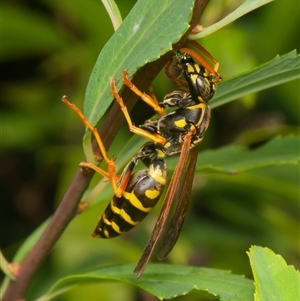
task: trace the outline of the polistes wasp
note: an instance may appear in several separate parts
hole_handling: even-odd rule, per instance
[[[142,92],[129,80],[127,69],[123,73],[123,82],[128,87],[161,116],[158,120],[148,120],[138,127],[134,126],[124,103],[115,86],[116,79],[111,79],[111,90],[114,97],[119,104],[125,117],[131,132],[149,139],[125,167],[120,177],[116,175],[115,163],[108,155],[97,129],[91,125],[81,111],[64,96],[62,101],[77,113],[84,123],[93,133],[108,168],[107,172],[92,163],[84,162],[80,163],[81,167],[93,169],[110,180],[114,191],[114,196],[101,217],[92,235],[93,237],[110,238],[115,237],[128,231],[141,222],[158,201],[163,191],[167,181],[167,169],[165,158],[174,154],[180,153],[179,159],[171,180],[158,218],[150,238],[134,271],[138,277],[142,274],[160,237],[169,214],[172,203],[177,199],[177,205],[168,230],[163,238],[158,255],[159,259],[165,258],[173,248],[179,236],[187,210],[191,191],[198,150],[197,146],[203,138],[204,134],[208,127],[210,118],[210,109],[207,102],[213,97],[216,90],[216,83],[223,79],[217,72],[219,64],[205,49],[195,42],[190,42],[214,62],[214,68],[209,64],[196,52],[188,48],[181,48],[176,54],[178,65],[185,80],[171,76],[169,72],[170,64],[166,66],[166,74],[180,85],[186,87],[189,91],[176,90],[164,97],[160,104],[155,97]],[[134,168],[140,160],[145,164],[146,169],[133,172]],[[165,113],[166,107],[172,107],[176,109],[169,113]]]

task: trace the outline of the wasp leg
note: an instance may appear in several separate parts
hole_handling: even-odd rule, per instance
[[[121,196],[123,192],[117,185],[117,177],[115,164],[114,160],[113,160],[109,158],[105,147],[100,136],[98,131],[88,120],[81,111],[76,105],[69,102],[67,96],[63,96],[62,99],[65,105],[72,109],[79,117],[83,122],[92,132],[96,140],[104,160],[105,160],[106,164],[107,164],[108,172],[105,171],[94,164],[93,163],[83,162],[80,163],[80,167],[86,167],[94,170],[110,180],[114,193],[117,196]]]
[[[128,124],[130,131],[138,135],[151,140],[158,143],[163,144],[166,142],[166,139],[160,135],[155,133],[151,133],[145,130],[135,126],[133,124],[129,114],[127,108],[124,103],[122,98],[119,94],[117,90],[115,84],[116,80],[115,78],[111,80],[111,90],[114,97],[119,104]]]
[[[184,81],[179,78],[182,76],[182,70],[180,73],[178,77],[176,77],[170,73],[170,68],[172,67],[170,66],[175,67],[177,66],[175,65],[172,66],[173,60],[171,60],[166,64],[165,69],[165,73],[167,76],[169,78],[177,83],[177,84],[186,88],[188,88],[188,84]]]
[[[171,74],[169,70],[170,70],[170,66],[171,67],[173,62],[173,58],[166,64],[165,69],[165,73],[167,76],[169,78],[173,80],[177,79],[176,78],[176,77]]]
[[[108,178],[111,182],[114,188],[113,183],[119,183],[114,185],[117,187],[114,190],[114,196],[118,198],[120,198],[126,188],[131,177],[132,173],[134,167],[137,163],[134,165],[133,159],[126,167],[123,172],[121,176],[119,176],[115,173],[113,177],[108,173],[103,170],[94,164],[93,163],[83,162],[80,163],[79,166],[84,168],[88,168],[93,170]],[[113,178],[114,180],[111,179]]]
[[[148,88],[149,92],[149,96],[154,100],[156,104],[160,107],[160,106],[157,99],[152,86],[151,84]]]
[[[136,94],[147,104],[155,110],[157,114],[161,115],[165,114],[165,113],[164,109],[160,107],[155,96],[154,98],[149,95],[145,93],[140,91],[131,81],[128,77],[128,71],[126,70],[124,70],[122,76],[124,84],[129,88]],[[152,95],[153,97],[153,92]]]

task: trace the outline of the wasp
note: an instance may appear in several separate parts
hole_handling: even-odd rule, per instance
[[[187,88],[187,91],[181,90],[176,90],[165,96],[160,104],[155,97],[142,92],[129,79],[127,70],[123,71],[122,77],[123,83],[135,93],[161,117],[155,120],[150,119],[138,127],[134,125],[124,103],[115,86],[116,78],[112,79],[110,85],[112,94],[120,106],[130,129],[133,133],[149,139],[125,167],[120,177],[117,177],[115,163],[109,157],[96,127],[92,126],[82,112],[64,96],[62,101],[77,113],[84,123],[93,133],[107,166],[107,172],[92,163],[84,162],[80,163],[81,167],[93,169],[111,181],[114,195],[101,217],[92,235],[93,237],[112,238],[127,232],[141,222],[156,204],[161,196],[167,183],[167,167],[165,157],[180,153],[179,159],[166,193],[160,213],[150,238],[134,271],[138,277],[142,274],[162,233],[173,202],[178,201],[168,230],[164,236],[158,255],[159,259],[165,258],[173,248],[179,236],[187,211],[192,185],[198,150],[198,146],[202,139],[208,127],[211,113],[207,102],[215,95],[216,85],[222,78],[217,72],[219,64],[204,48],[195,42],[190,42],[215,63],[213,67],[209,64],[196,52],[189,48],[182,48],[176,53],[177,65],[180,70],[180,75],[177,79],[171,75],[169,71],[171,63],[167,64],[166,69],[167,76],[173,79],[180,85]],[[139,161],[143,162],[147,168],[134,172],[134,169]],[[175,109],[171,112],[166,114],[165,109],[170,107]]]

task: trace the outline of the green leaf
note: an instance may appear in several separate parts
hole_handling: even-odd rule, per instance
[[[84,113],[91,124],[95,126],[101,118],[113,100],[110,87],[110,82],[112,78],[117,78],[121,80],[123,70],[128,69],[130,76],[147,63],[155,60],[172,49],[172,44],[176,43],[189,28],[189,22],[192,16],[193,5],[195,0],[187,0],[183,2],[180,0],[168,0],[164,1],[156,0],[139,0],[130,12],[124,21],[104,47],[99,55],[90,77],[85,94],[84,109]],[[94,157],[91,147],[91,132],[87,130],[83,139],[83,145],[85,156],[89,162],[93,162]],[[121,89],[122,81],[117,82],[117,89]]]
[[[210,170],[231,173],[235,173],[249,170],[274,165],[299,164],[300,157],[299,153],[300,137],[290,136],[284,137],[276,137],[262,146],[253,150],[248,150],[244,147],[232,145],[223,147],[215,150],[210,150],[201,152],[197,161],[197,171],[202,170]]]
[[[114,77],[120,79],[122,75],[123,70],[128,69],[131,76],[141,67],[147,63],[155,60],[165,53],[172,49],[172,44],[176,43],[188,29],[191,17],[194,0],[167,0],[163,1],[157,0],[139,0],[121,25],[101,51],[90,77],[85,96],[84,111],[85,115],[92,125],[96,125],[112,101],[113,99],[110,89],[110,80]],[[122,85],[122,83],[120,80],[117,85],[119,89]]]
[[[15,280],[15,277],[12,272],[9,266],[9,264],[5,257],[4,256],[1,250],[0,252],[0,268],[6,276],[10,278],[11,280]]]
[[[104,5],[106,10],[109,15],[112,22],[113,26],[115,30],[119,27],[122,22],[122,19],[121,14],[114,0],[102,0],[103,5]]]
[[[295,52],[297,51],[293,51],[280,57],[278,56],[274,59],[250,71],[219,84],[216,95],[210,103],[211,109],[246,95],[266,89],[286,82],[300,78],[300,55]]]
[[[295,270],[294,266],[287,265],[285,261],[281,256],[276,254],[270,249],[257,246],[253,246],[248,253],[254,277],[256,290],[255,291],[255,301],[267,301],[300,300],[300,276],[299,271]]]
[[[223,301],[246,300],[253,300],[254,287],[252,281],[248,280],[241,276],[233,275],[228,272],[220,270],[195,267],[169,265],[165,264],[149,264],[144,274],[138,280],[133,272],[135,264],[128,264],[101,268],[97,270],[84,274],[74,275],[65,277],[55,283],[48,293],[49,295],[59,289],[78,284],[96,282],[100,282],[109,280],[118,281],[134,285],[146,291],[160,299],[171,299],[177,296],[187,294],[193,290],[204,291],[216,296]]]
[[[20,247],[14,257],[13,262],[21,263],[23,260],[32,249],[48,225],[50,220],[51,219],[48,219],[42,223],[37,229],[26,238],[25,243],[24,241],[21,247]]]
[[[218,22],[208,27],[204,30],[198,34],[194,34],[189,36],[189,38],[194,40],[202,38],[209,35],[227,25],[231,23],[237,19],[250,12],[270,2],[275,1],[273,0],[247,0],[242,4],[235,10],[224,18]]]
[[[251,71],[228,80],[219,84],[215,97],[211,100],[210,105],[211,108],[215,108],[222,105],[254,92],[257,92],[273,86],[299,78],[300,78],[300,55],[296,55],[296,51],[293,51],[280,57],[278,55],[275,59],[260,66]],[[219,168],[212,165],[208,166],[206,162],[215,162],[216,159],[222,159],[222,156],[227,156],[225,159],[228,157],[233,159],[236,152],[240,152],[241,148],[234,146],[218,151],[217,155],[221,152],[221,156],[217,156],[214,153],[212,155],[201,153],[201,159],[199,157],[197,166],[199,167],[204,161],[205,168],[218,170]],[[130,158],[134,152],[133,151],[132,146],[123,153],[128,154],[127,158]],[[284,150],[282,145],[281,150],[283,155],[288,150]],[[262,163],[261,167],[270,164]],[[221,165],[220,170],[227,171],[222,167]],[[138,141],[136,141],[137,147],[140,145]],[[255,168],[260,167],[257,165],[252,167]],[[175,159],[170,159],[171,163]],[[232,156],[230,157],[230,152],[232,152]],[[236,172],[234,171],[228,171],[226,172]],[[237,165],[239,163],[236,159]]]

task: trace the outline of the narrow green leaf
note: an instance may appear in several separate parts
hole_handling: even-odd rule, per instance
[[[237,177],[229,177],[225,175],[220,173],[216,173],[207,175],[208,178],[219,182],[219,183],[224,182],[230,183],[236,185],[245,185],[256,189],[260,189],[271,192],[273,194],[283,198],[288,201],[292,204],[299,205],[299,185],[293,183],[290,179],[290,174],[287,173],[285,179],[279,179],[275,176],[270,173],[265,174],[250,172],[247,173],[241,174]]]
[[[11,281],[15,280],[15,276],[12,270],[10,265],[9,267],[9,263],[4,256],[1,250],[0,252],[0,268],[1,270],[4,274],[6,276],[1,284],[0,291],[0,296],[3,296],[8,286]]]
[[[44,295],[34,301],[49,301],[62,294],[68,291],[77,285],[69,285],[71,286],[66,286],[60,289],[56,290],[52,293]]]
[[[113,26],[115,30],[121,25],[122,21],[121,13],[120,12],[114,0],[102,0],[103,5],[104,5],[106,10],[109,15],[112,22]]]
[[[9,269],[9,264],[5,257],[4,256],[1,250],[0,252],[0,268],[7,277],[8,277],[12,280],[16,279],[15,278],[15,277],[12,273],[10,267]]]
[[[85,95],[84,108],[84,114],[92,125],[96,125],[103,115],[113,100],[110,88],[110,82],[112,78],[116,78],[121,79],[123,70],[128,69],[130,76],[147,63],[155,60],[172,49],[172,44],[176,43],[182,36],[187,31],[192,14],[193,5],[195,0],[187,0],[182,2],[181,0],[139,0],[118,29],[104,47],[99,55],[89,80]],[[93,162],[94,157],[91,147],[91,132],[87,130],[84,137],[83,145],[85,156],[89,162]],[[122,85],[122,79],[117,84],[118,90]]]
[[[163,264],[149,264],[144,274],[138,280],[133,272],[135,264],[127,264],[102,268],[85,274],[74,275],[65,277],[56,282],[48,293],[52,293],[57,290],[72,285],[111,280],[125,282],[136,286],[146,291],[160,299],[171,299],[177,296],[184,295],[194,290],[207,292],[217,297],[223,301],[248,301],[253,300],[254,287],[252,281],[248,280],[241,276],[233,275],[226,271],[204,268],[183,266],[179,266]]]
[[[244,147],[233,145],[227,146],[214,150],[209,150],[201,152],[197,161],[197,171],[202,170],[211,170],[229,173],[234,173],[274,165],[299,164],[300,156],[299,151],[300,137],[292,136],[287,136],[285,137],[276,137],[259,148],[252,150],[248,150]]]
[[[198,34],[190,35],[190,37],[189,38],[194,40],[202,38],[209,35],[227,25],[231,23],[237,19],[250,12],[270,2],[275,1],[273,0],[246,0],[245,2],[241,4],[238,8],[224,18],[218,22],[208,27],[204,30]]]
[[[21,263],[23,260],[31,250],[46,228],[50,220],[51,219],[48,219],[42,223],[32,234],[30,234],[22,245],[18,250],[14,257],[13,262]]]
[[[295,301],[300,300],[300,272],[295,270],[294,266],[287,265],[285,261],[281,256],[276,254],[270,249],[257,246],[253,246],[248,253],[254,277],[256,290],[255,291],[255,300],[258,301]]]
[[[155,60],[168,51],[172,49],[172,44],[178,41],[188,28],[191,17],[194,0],[167,0],[163,1],[157,0],[139,0],[121,25],[101,51],[93,70],[87,87],[84,106],[84,112],[92,125],[96,125],[113,100],[110,89],[110,80],[114,77],[121,79],[123,69],[129,69],[129,74],[132,75],[141,67],[147,63]],[[122,84],[120,80],[116,87],[120,88]]]
[[[283,83],[300,78],[300,55],[295,52],[297,51],[293,51],[282,56],[278,56],[274,59],[258,67],[253,70],[223,82],[219,84],[216,95],[210,103],[210,106],[213,108],[229,102],[251,93],[257,92]]]

